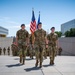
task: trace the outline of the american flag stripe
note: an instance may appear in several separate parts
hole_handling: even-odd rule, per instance
[[[31,21],[30,28],[31,33],[34,33],[36,29],[36,21],[34,20],[35,21]]]

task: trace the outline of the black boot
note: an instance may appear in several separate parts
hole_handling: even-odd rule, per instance
[[[20,56],[20,63],[22,63],[22,56]]]
[[[40,69],[42,66],[42,62],[40,62],[40,67],[39,65]]]
[[[25,57],[23,57],[23,63],[22,63],[24,66],[25,62]]]
[[[50,62],[50,65],[54,65],[54,63],[52,59]]]
[[[35,66],[36,68],[38,65],[38,61],[37,59]]]

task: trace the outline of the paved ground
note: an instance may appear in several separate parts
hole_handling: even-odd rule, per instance
[[[43,67],[40,69],[38,66],[36,69],[35,64],[35,59],[31,60],[28,56],[26,59],[26,61],[25,65],[23,65],[19,64],[19,57],[5,56],[0,56],[0,75],[75,75],[75,56],[57,56],[55,60],[55,65],[54,66],[50,66],[49,63],[49,58],[45,59],[43,62]]]

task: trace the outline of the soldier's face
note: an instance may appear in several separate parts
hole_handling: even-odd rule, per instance
[[[38,29],[41,29],[42,25],[40,23],[38,26]]]
[[[25,26],[20,27],[22,28],[23,31],[25,28]]]
[[[51,29],[52,33],[56,32],[55,31],[55,29]]]

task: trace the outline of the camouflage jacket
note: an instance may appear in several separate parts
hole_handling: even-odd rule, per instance
[[[18,37],[18,41],[22,42],[26,42],[27,40],[25,39],[29,37],[29,35],[28,31],[20,29],[20,30],[17,31],[16,36]]]
[[[35,44],[45,44],[46,32],[46,31],[42,29],[38,30],[40,29],[36,30],[34,33],[35,39]]]
[[[56,42],[58,39],[58,35],[55,33],[51,33],[47,35],[47,40],[48,38],[49,42],[48,44],[54,46],[56,46]]]

